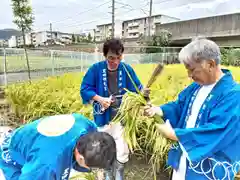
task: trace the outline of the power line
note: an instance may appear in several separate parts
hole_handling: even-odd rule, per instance
[[[180,6],[175,6],[177,7],[175,8],[180,7],[193,3],[204,2],[202,0],[198,0],[196,1],[189,2],[179,5]],[[160,4],[172,1],[176,1],[174,0],[164,0],[162,1],[156,2],[153,4]],[[170,9],[172,8],[167,8]]]
[[[116,37],[115,36],[115,0],[112,0],[112,38]]]
[[[76,21],[69,25],[64,25],[61,27],[65,26],[63,27],[69,27],[67,26],[71,27],[73,25],[80,23],[81,24],[85,24],[81,22],[83,21],[81,20],[80,22]],[[45,29],[43,28],[47,29],[45,28],[49,27],[49,24],[44,24],[40,26],[39,25],[34,28],[37,29],[35,28],[39,29],[41,28]],[[91,23],[96,21],[93,21],[87,21],[87,24],[89,24],[89,22]],[[60,23],[56,23],[54,24],[58,24]],[[109,18],[109,17],[108,16],[108,18]],[[105,19],[105,18],[104,17],[104,19]],[[64,22],[63,21],[63,23],[64,23]],[[51,24],[52,24],[52,23],[51,22]]]
[[[106,17],[101,17],[101,18],[90,21],[86,21],[78,24],[78,23],[73,24],[65,26],[61,26],[61,28],[77,27],[80,26],[90,24],[95,22],[99,22],[99,20],[108,19],[109,19],[109,16],[104,16]],[[115,13],[115,17],[118,17],[118,15],[122,17],[121,13]],[[132,9],[128,11],[123,14],[126,14],[133,11]]]
[[[156,2],[153,4],[160,4],[166,2],[173,1],[175,0],[164,0],[162,1]]]
[[[100,19],[88,21],[82,22],[83,21],[79,22],[76,22],[72,24],[66,25],[60,26],[64,28],[70,27],[79,26],[81,26],[86,24],[90,24],[98,21],[103,19],[107,19],[111,18],[108,16],[104,16],[106,17],[101,17]],[[126,8],[126,6],[128,4],[122,4],[125,5],[121,7],[125,7],[125,9],[129,9],[129,11],[123,13],[126,14],[133,11],[138,10],[140,9],[136,8],[138,9],[134,9],[130,6]],[[47,24],[43,26],[39,26],[34,29],[38,29],[42,27],[45,28],[50,25],[48,24]],[[116,16],[116,15],[120,15],[122,13],[115,13],[115,18]],[[115,0],[115,4],[117,3]],[[116,8],[115,9],[116,11]]]
[[[140,10],[145,14],[148,16],[148,12],[147,14],[143,8],[144,8],[145,6],[146,8],[149,3],[148,1],[147,4],[142,7],[138,8],[134,8],[132,5],[124,3],[117,1],[115,2],[119,4],[126,6],[124,7],[129,9],[130,8],[133,10]]]
[[[52,28],[52,23],[50,23],[50,27],[51,39],[51,43],[53,41],[53,37]]]
[[[152,20],[152,8],[153,0],[150,0],[149,14],[148,23],[149,23],[148,26],[148,34],[150,40],[151,32],[151,26],[152,22],[151,24]]]
[[[143,8],[147,6],[144,6],[139,8],[134,8],[129,4],[124,3],[117,1],[115,1],[115,5],[116,3],[121,4],[125,6],[121,6],[127,9],[136,10],[140,10],[145,14],[146,14],[148,17],[150,12],[147,13]],[[95,9],[105,5],[111,2],[111,0],[110,0],[106,2],[87,10],[76,14],[74,17],[74,18],[79,15],[89,12]],[[62,23],[60,22],[64,23],[65,20],[72,19],[73,17],[69,17],[58,21],[54,21],[51,23]],[[159,2],[155,2],[152,4],[160,4],[166,2],[175,1],[173,0],[163,0]],[[191,3],[195,3],[202,2],[202,0],[199,0],[195,1],[191,2]],[[50,26],[49,25],[49,23],[45,24],[43,24],[42,27]],[[190,3],[188,3],[186,4],[184,4],[176,7],[176,8],[179,7],[184,6],[188,4]],[[148,1],[147,5],[150,3]],[[170,9],[172,8],[167,8]]]
[[[116,0],[114,6],[116,3],[119,4],[123,5],[122,7],[126,8],[124,9],[129,9],[129,11],[124,13],[125,14],[129,12],[135,11],[136,10],[140,10],[146,14],[148,16],[150,16],[150,10],[148,15],[142,8],[146,7],[146,6],[138,8],[134,8],[129,4],[124,3],[117,1]],[[100,19],[89,21],[82,22],[82,20],[80,23],[76,22],[76,23],[65,26],[60,26],[63,27],[74,27],[81,26],[86,24],[90,24],[98,21],[104,19],[106,19],[111,18],[109,16],[107,17],[101,17]],[[162,0],[164,1],[156,2],[158,3],[154,2],[151,4],[158,4],[163,3],[169,1],[174,1],[172,0]],[[110,2],[109,0],[108,2],[106,2],[97,6],[97,7],[102,6]],[[77,13],[80,14],[86,13],[90,11],[90,9],[87,10],[83,12]],[[192,3],[203,2],[200,0],[196,0],[198,1],[190,2]],[[180,7],[186,5],[186,4],[182,5],[177,7]],[[96,8],[91,8],[91,10],[97,8],[95,7]],[[42,27],[47,27],[47,23],[45,26]],[[116,17],[116,12],[115,14],[115,19]],[[146,3],[149,4],[149,3],[150,2]],[[122,14],[121,17],[123,17]],[[56,23],[56,22],[57,21],[53,22]],[[116,10],[116,7],[115,8]],[[49,27],[49,24],[48,25]]]
[[[111,0],[110,0],[106,2],[98,5],[94,7],[84,11],[78,13],[70,17],[70,16],[64,19],[58,21],[54,21],[51,23],[56,23],[54,24],[58,23],[71,19],[76,17],[77,16],[78,16],[91,11],[103,6],[111,2]],[[44,24],[42,25],[46,25],[48,24]]]
[[[134,9],[131,5],[123,3],[116,1],[115,0],[115,4],[117,3],[119,4],[121,4],[124,5],[119,8],[123,8],[131,10],[129,11],[132,12],[130,11],[140,10],[147,15],[147,14],[142,8],[147,7],[145,6],[141,8],[135,8]],[[106,2],[97,6],[94,8],[89,9],[83,12],[78,13],[78,15],[86,13],[93,9],[98,8],[96,7],[102,6],[110,2],[109,0],[108,2]],[[47,28],[45,27],[49,26],[49,22],[48,24],[42,24],[41,26],[37,25],[39,26],[35,28],[39,28],[38,29],[42,27],[43,28]],[[54,22],[55,24],[58,23],[58,24],[62,22],[64,23],[64,21],[63,20],[59,20],[59,21],[50,22],[53,24]],[[66,19],[66,20],[71,18],[69,17],[64,19]],[[77,22],[72,25],[74,25],[78,22],[74,21]],[[92,21],[90,23],[94,22],[96,21]],[[86,23],[89,24],[89,21]],[[115,10],[117,9],[115,6]],[[71,24],[69,27],[72,26]],[[105,17],[104,19],[106,19]],[[83,24],[82,22],[81,24]]]
[[[110,1],[108,1],[106,2],[101,4],[95,7],[82,12],[78,13],[74,16],[73,15],[74,18],[79,15],[81,15],[85,13],[89,12],[96,9],[97,8],[98,8],[105,5],[106,4],[110,3]],[[67,18],[61,21],[64,21],[68,19],[71,19],[73,17],[68,17],[70,18]],[[57,22],[53,22],[55,23],[59,22],[58,20]]]

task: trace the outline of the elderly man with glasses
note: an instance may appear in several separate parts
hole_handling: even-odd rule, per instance
[[[230,70],[221,67],[221,56],[220,49],[216,43],[207,39],[196,39],[184,47],[179,54],[179,59],[184,65],[189,76],[194,82],[184,89],[179,95],[176,101],[166,103],[160,106],[147,106],[145,110],[150,117],[156,114],[162,116],[166,123],[158,125],[159,131],[168,138],[177,143],[170,149],[168,156],[168,165],[173,168],[172,180],[213,180],[218,179],[225,180],[233,180],[235,176],[240,169],[240,153],[238,150],[240,146],[240,85],[234,80]]]

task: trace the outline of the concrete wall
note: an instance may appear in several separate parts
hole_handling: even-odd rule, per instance
[[[164,15],[162,15],[161,18],[160,22],[162,23],[162,24],[175,22],[181,20],[178,18],[172,17]]]
[[[236,47],[240,47],[240,36],[233,36],[231,37],[214,38],[209,38],[214,41],[220,46],[229,47],[231,46]]]
[[[207,37],[214,37],[235,36],[239,36],[240,34],[240,13],[235,13],[237,14],[231,14],[219,16],[210,17],[192,20],[184,21],[172,22],[174,23],[158,24],[156,26],[156,32],[160,31],[161,29],[165,29],[170,31],[172,34],[172,40],[190,39],[196,37],[202,36]]]
[[[228,36],[224,37],[215,37],[207,38],[213,40],[215,42],[220,46],[225,47],[240,47],[240,36]],[[172,46],[177,47],[182,47],[191,42],[191,39],[183,39],[179,40],[173,40],[171,44]]]

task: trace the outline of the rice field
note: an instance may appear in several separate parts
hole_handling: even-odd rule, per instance
[[[19,120],[11,123],[15,125],[29,122],[40,117],[48,115],[60,114],[76,112],[80,113],[91,119],[93,118],[92,113],[92,107],[83,105],[79,96],[79,90],[83,75],[83,73],[75,73],[69,73],[56,77],[50,77],[34,81],[31,84],[27,83],[22,83],[10,85],[6,88],[7,99],[12,106]],[[151,88],[151,94],[150,96],[153,104],[159,105],[176,99],[178,93],[191,83],[191,80],[187,78],[187,73],[183,65],[178,64],[178,65],[166,65],[162,74]],[[140,154],[141,159],[134,158],[129,163],[126,172],[127,179],[135,180],[135,175],[138,180],[142,178],[146,180],[153,180],[153,173],[151,164],[147,163],[145,154]],[[139,64],[133,66],[142,83],[146,84],[157,64]],[[166,153],[165,150],[157,153],[165,153],[165,155],[158,156],[156,160],[164,163],[159,168],[160,175],[168,176],[166,171],[165,173],[165,158]],[[231,70],[235,79],[240,82],[240,67],[226,67]],[[133,157],[137,157],[135,153]],[[162,180],[165,180],[163,176]]]

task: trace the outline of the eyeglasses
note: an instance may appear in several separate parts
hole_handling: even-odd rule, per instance
[[[122,60],[122,55],[118,55],[120,56],[107,56],[107,60],[109,61]]]

